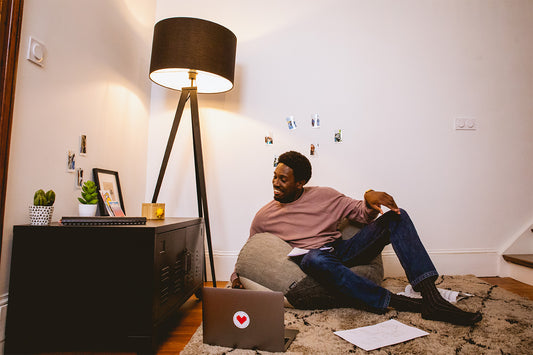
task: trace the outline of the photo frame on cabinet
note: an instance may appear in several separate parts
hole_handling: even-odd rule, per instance
[[[123,212],[126,213],[124,205],[123,199],[118,172],[116,171],[109,170],[97,168],[93,168],[93,175],[94,181],[98,188],[98,191],[102,190],[109,191],[110,196],[112,201],[117,201],[120,205]],[[109,215],[103,201],[103,200],[99,192],[99,198],[98,203],[101,216],[102,215]]]

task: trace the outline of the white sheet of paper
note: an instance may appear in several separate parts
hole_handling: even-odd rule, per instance
[[[449,302],[454,303],[462,299],[472,296],[472,294],[438,288],[438,290],[443,298]],[[420,293],[413,290],[412,285],[408,284],[403,292],[397,294],[402,295],[412,298],[422,298]]]
[[[287,256],[291,257],[303,255],[307,254],[310,250],[294,247],[291,251]],[[331,247],[322,247],[321,250],[329,250],[334,249]]]
[[[399,343],[430,334],[415,327],[408,326],[395,320],[390,320],[375,325],[363,327],[348,330],[333,332],[338,336],[363,349],[369,351],[390,345]]]
[[[292,257],[302,255],[308,254],[309,250],[298,248],[293,248],[289,254],[286,256]]]

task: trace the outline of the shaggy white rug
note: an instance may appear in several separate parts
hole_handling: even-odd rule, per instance
[[[392,311],[382,315],[378,315],[355,309],[342,308],[326,310],[305,311],[286,308],[285,313],[285,326],[299,330],[300,332],[285,354],[289,355],[298,354],[430,354],[533,354],[533,301],[522,297],[485,282],[473,276],[441,276],[437,281],[437,287],[470,293],[474,296],[457,302],[460,308],[470,311],[481,311],[484,319],[473,327],[457,326],[446,323],[421,319],[420,314]],[[336,336],[333,332],[376,324],[393,318],[403,323],[427,331],[429,335],[402,343],[367,352]],[[202,327],[200,326],[181,354],[271,354],[267,352],[226,348],[202,344]],[[387,278],[382,285],[393,292],[403,291],[408,281],[404,278]]]

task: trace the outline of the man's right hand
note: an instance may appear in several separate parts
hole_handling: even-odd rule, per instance
[[[244,285],[241,282],[240,278],[238,277],[232,281],[232,283],[231,287],[234,289],[244,289]]]
[[[383,214],[383,211],[381,207],[383,205],[387,207],[391,210],[400,215],[400,210],[396,204],[392,196],[384,192],[376,191],[372,190],[368,190],[364,195],[364,199],[368,207],[373,209],[377,211],[381,214]]]

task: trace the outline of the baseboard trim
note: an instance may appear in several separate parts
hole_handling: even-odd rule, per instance
[[[235,264],[237,260],[239,252],[232,251],[230,252],[226,252],[214,251],[213,254],[215,268],[215,272],[216,280],[225,282],[229,280],[232,273],[233,273]],[[207,280],[212,282],[211,269],[209,263],[209,258],[206,253],[207,275]]]
[[[488,249],[477,249],[447,250],[441,249],[428,252],[439,274],[456,275],[460,275],[471,274],[482,277],[489,276],[500,276],[499,271],[499,262],[501,256],[498,250]],[[229,280],[234,268],[238,255],[239,251],[214,251],[213,255],[214,259],[216,277],[217,281],[225,281]],[[403,270],[394,252],[389,246],[382,252],[385,271],[385,276],[395,277],[396,276],[404,276]],[[208,264],[208,280],[212,280],[209,270],[211,269]],[[209,261],[207,254],[205,259]]]
[[[8,302],[8,294],[6,293],[1,295],[0,296],[0,306],[6,305]]]
[[[439,250],[427,251],[438,272],[442,275],[462,275],[471,274],[482,277],[489,276],[495,276],[499,275],[498,270],[498,261],[501,257],[498,250],[488,249],[466,249],[462,250]],[[406,276],[396,255],[393,251],[383,251],[383,260],[385,272],[385,276]]]
[[[6,316],[7,314],[8,294],[3,294],[1,295],[0,296],[0,354],[4,354],[3,349],[5,337]]]

